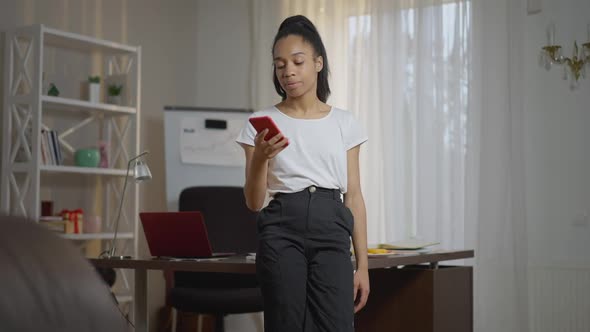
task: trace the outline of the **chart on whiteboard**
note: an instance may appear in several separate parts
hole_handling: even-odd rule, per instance
[[[241,166],[245,165],[245,158],[243,150],[235,141],[240,131],[245,123],[243,119],[233,119],[223,120],[226,124],[226,128],[206,128],[205,123],[205,119],[186,118],[181,122],[180,139],[180,153],[182,163],[228,166]]]

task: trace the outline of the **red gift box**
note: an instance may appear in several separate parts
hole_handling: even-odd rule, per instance
[[[66,222],[65,233],[70,234],[81,234],[83,227],[83,209],[77,209],[75,210],[62,210],[60,214],[65,222]]]

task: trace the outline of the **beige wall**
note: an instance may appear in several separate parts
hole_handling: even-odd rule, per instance
[[[149,162],[153,177],[152,181],[141,185],[140,211],[166,210],[163,133],[163,105],[172,105],[249,108],[248,83],[250,56],[250,36],[249,1],[233,0],[66,0],[0,0],[0,31],[14,27],[40,23],[54,28],[119,42],[142,46],[141,148],[150,150]],[[151,325],[155,327],[156,312],[163,303],[163,279],[160,273],[150,273],[150,299]],[[140,251],[147,252],[142,232],[140,232]],[[0,74],[0,87],[4,84]]]

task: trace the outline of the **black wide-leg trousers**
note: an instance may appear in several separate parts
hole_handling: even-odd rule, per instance
[[[259,243],[256,261],[257,273],[263,295],[265,332],[316,332],[346,332],[354,330],[353,269],[350,254],[350,239],[354,222],[352,213],[342,202],[340,191],[312,186],[300,192],[285,194],[276,194],[268,206],[260,212],[257,223]]]

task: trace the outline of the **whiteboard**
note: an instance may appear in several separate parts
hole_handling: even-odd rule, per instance
[[[169,211],[178,211],[178,197],[183,189],[193,186],[221,185],[228,186],[243,186],[245,181],[245,158],[243,150],[235,141],[239,132],[246,123],[252,111],[241,109],[228,109],[193,107],[165,106],[164,111],[166,186],[167,206]]]
[[[232,119],[219,119],[223,118],[215,114],[214,118],[205,119],[188,115],[180,121],[181,127],[179,133],[179,138],[181,162],[187,164],[199,164],[225,166],[244,166],[243,150],[234,142],[244,124],[242,118]],[[214,123],[213,127],[206,125],[209,123]],[[218,128],[216,124],[221,124]]]

